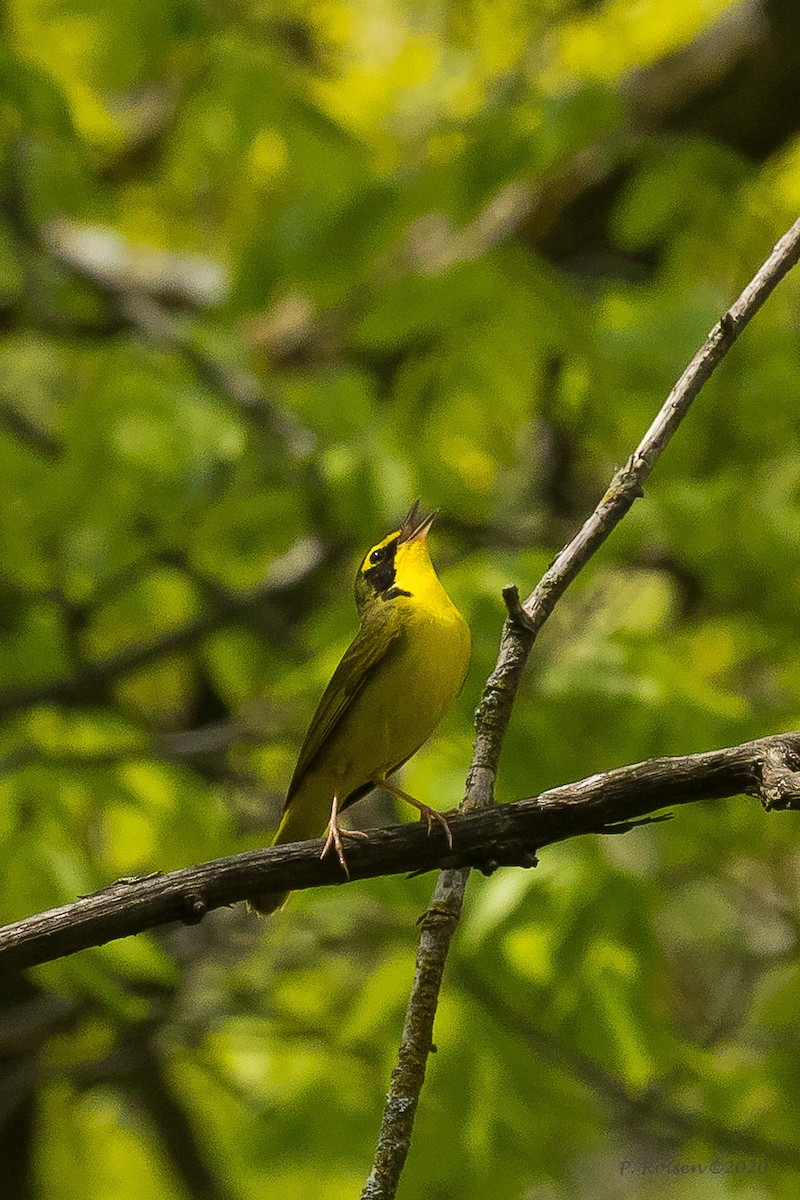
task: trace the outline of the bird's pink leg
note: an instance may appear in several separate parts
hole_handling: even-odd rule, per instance
[[[350,876],[343,850],[342,839],[344,837],[368,839],[368,834],[361,831],[353,831],[345,829],[340,825],[338,815],[338,796],[334,795],[326,840],[319,858],[324,858],[333,846],[336,852],[338,860],[348,879]]]
[[[442,813],[419,801],[390,781],[380,776],[373,776],[371,782],[410,804],[420,812],[420,819],[426,820],[429,834],[434,820],[438,821],[445,833],[451,850],[453,846],[453,837],[448,822]]]

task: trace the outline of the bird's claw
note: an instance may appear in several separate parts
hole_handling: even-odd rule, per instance
[[[442,827],[447,838],[449,848],[453,850],[453,837],[446,816],[451,814],[446,815],[421,802],[381,775],[373,775],[371,781],[374,785],[382,788],[415,807],[420,812],[420,820],[426,820],[429,835],[432,827],[432,823],[435,819]]]
[[[437,820],[445,832],[450,850],[453,850],[453,837],[446,815],[426,805],[420,805],[420,820],[425,820],[427,823],[427,831],[430,836],[433,820]]]
[[[362,831],[348,830],[339,826],[337,822],[330,822],[327,837],[320,855],[321,860],[329,853],[331,846],[335,848],[338,860],[348,880],[351,878],[343,850],[342,837],[368,840],[368,834]]]

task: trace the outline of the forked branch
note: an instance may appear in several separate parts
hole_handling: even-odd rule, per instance
[[[571,582],[639,498],[652,469],[699,392],[762,304],[800,257],[800,219],[787,232],[730,309],[718,321],[673,388],[641,442],[615,476],[595,510],[557,557],[522,606],[515,589],[505,591],[509,615],[503,630],[497,664],[487,682],[476,716],[476,737],[463,808],[470,809],[491,805],[501,749],[524,668],[537,634]],[[415,1113],[425,1074],[440,984],[452,934],[459,918],[469,870],[442,872],[436,885],[427,917],[423,921],[417,965],[395,1072],[391,1083],[372,1169],[362,1194],[362,1200],[393,1200],[408,1151]]]

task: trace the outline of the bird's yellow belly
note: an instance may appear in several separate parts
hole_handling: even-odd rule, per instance
[[[377,777],[384,777],[396,769],[424,743],[452,705],[462,685],[470,657],[470,637],[467,625],[455,610],[444,619],[426,616],[415,619],[405,630],[374,676],[368,679],[332,735],[317,763],[311,763],[286,811],[276,840],[283,842],[321,835],[327,824],[334,795],[338,797],[341,807],[352,793]]]

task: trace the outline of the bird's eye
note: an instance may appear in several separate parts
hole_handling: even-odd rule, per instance
[[[379,563],[383,559],[384,555],[384,549],[376,549],[372,551],[369,557],[370,563],[375,564]]]

